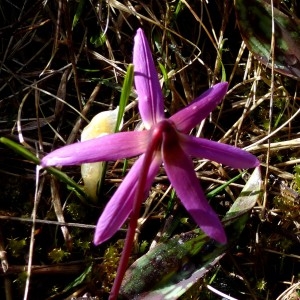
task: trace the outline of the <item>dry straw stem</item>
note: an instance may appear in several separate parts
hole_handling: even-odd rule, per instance
[[[298,291],[300,286],[300,282],[296,282],[298,283],[294,283],[289,287],[281,294],[275,299],[278,300],[297,300],[298,296]]]

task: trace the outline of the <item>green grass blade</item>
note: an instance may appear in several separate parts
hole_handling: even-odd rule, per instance
[[[85,2],[85,0],[80,0],[77,7],[73,20],[72,25],[72,29],[76,26],[82,14]]]
[[[133,64],[129,64],[125,77],[124,81],[120,98],[119,107],[119,111],[116,125],[115,132],[119,131],[119,128],[122,121],[125,110],[131,91],[133,82],[134,72],[134,68]]]
[[[80,185],[79,185],[65,173],[53,167],[47,167],[49,168],[45,168],[48,173],[54,175],[56,178],[65,183],[74,191],[79,195],[81,200],[86,199],[86,195]],[[0,142],[12,150],[16,153],[22,156],[26,159],[38,165],[40,164],[40,159],[38,158],[30,151],[23,146],[11,140],[4,137],[0,137]]]

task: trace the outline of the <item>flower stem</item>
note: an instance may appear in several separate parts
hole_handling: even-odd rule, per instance
[[[113,300],[117,299],[122,282],[124,276],[126,271],[132,248],[134,242],[134,238],[136,231],[141,205],[144,199],[144,195],[147,178],[150,166],[152,162],[153,156],[161,140],[162,132],[159,130],[153,133],[152,139],[144,155],[145,155],[144,160],[142,166],[142,170],[141,175],[138,182],[137,189],[135,195],[135,199],[132,211],[130,215],[130,221],[126,236],[124,248],[121,257],[117,271],[116,279],[115,279],[110,295],[109,300]]]
[[[130,256],[133,243],[134,242],[135,230],[137,226],[137,218],[133,216],[135,214],[132,212],[130,221],[126,236],[124,248],[122,252],[121,258],[119,264],[116,277],[109,297],[109,300],[113,300],[117,299],[123,278],[125,274]]]

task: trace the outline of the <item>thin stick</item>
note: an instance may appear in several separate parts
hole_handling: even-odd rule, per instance
[[[272,131],[273,107],[274,103],[274,72],[275,62],[274,64],[275,56],[274,58],[275,52],[275,28],[274,15],[274,11],[273,0],[271,0],[272,22],[272,27],[271,48],[271,83],[270,88],[271,92],[270,99],[269,121],[268,136],[270,136]],[[267,142],[268,147],[267,148],[266,166],[265,181],[265,187],[267,187],[268,183],[269,172],[270,154],[270,139],[268,139]],[[262,219],[266,218],[265,217],[265,211],[267,202],[268,194],[268,188],[265,188],[263,199],[261,215]]]
[[[28,262],[27,269],[27,277],[25,286],[24,295],[23,299],[26,300],[28,299],[29,289],[31,276],[31,272],[33,257],[35,234],[35,222],[37,210],[38,205],[41,194],[42,189],[44,182],[44,176],[42,179],[40,184],[39,177],[41,167],[37,165],[36,170],[36,180],[35,191],[34,204],[32,214],[32,224],[30,241],[29,252]]]

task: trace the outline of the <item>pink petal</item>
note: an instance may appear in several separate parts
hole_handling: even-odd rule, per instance
[[[176,192],[182,203],[198,225],[206,234],[221,243],[226,243],[227,239],[224,229],[217,215],[208,203],[195,174],[193,165],[191,160],[178,145],[173,145],[173,150],[168,152],[164,151],[169,147],[164,147],[163,143],[163,161],[165,165],[166,172]]]
[[[135,198],[135,194],[139,178],[141,172],[143,172],[142,167],[144,155],[142,155],[135,163],[111,199],[106,206],[98,221],[94,237],[94,244],[97,245],[107,240],[115,234],[118,229],[122,226],[128,217],[132,210],[133,205]],[[147,197],[147,193],[150,188],[152,183],[161,163],[161,159],[157,156],[152,162],[149,169],[147,177],[147,182],[145,188],[145,197]]]
[[[138,96],[139,104],[139,111],[145,126],[148,130],[153,125],[164,119],[164,114],[163,97],[161,88],[159,83],[158,76],[154,63],[152,56],[151,51],[144,33],[142,29],[138,29],[136,34],[133,52],[134,76],[135,85]]]
[[[194,157],[204,158],[210,160],[215,161],[228,166],[235,168],[247,169],[248,168],[254,168],[260,164],[259,160],[253,155],[246,151],[233,146],[212,141],[205,139],[181,134],[180,138],[182,141],[182,146],[185,152],[186,153]]]
[[[75,143],[58,149],[45,156],[41,161],[41,165],[44,167],[56,165],[73,165],[91,162],[115,160],[121,159],[123,158],[136,156],[144,152],[147,146],[149,135],[149,131],[134,131],[130,132],[124,132],[107,135],[97,138],[82,142]]]
[[[213,87],[209,89],[200,96],[193,101],[190,105],[170,117],[170,120],[174,122],[177,129],[181,132],[187,133],[208,116],[211,111],[221,102],[227,91],[228,83],[223,82],[213,86]]]

